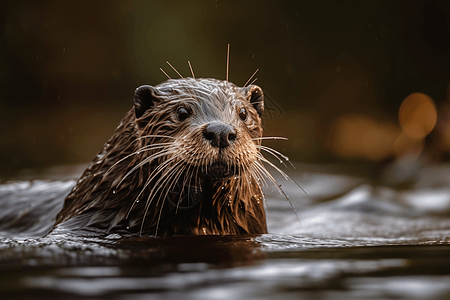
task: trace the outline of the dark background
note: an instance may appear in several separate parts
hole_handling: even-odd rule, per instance
[[[266,135],[288,136],[289,141],[269,144],[291,156],[292,160],[317,163],[339,161],[370,162],[379,163],[401,155],[392,149],[401,131],[398,121],[399,108],[403,100],[412,93],[424,93],[433,99],[438,111],[438,125],[428,138],[419,140],[425,148],[442,148],[430,161],[446,160],[447,147],[442,146],[447,133],[445,125],[450,79],[450,1],[309,1],[0,1],[0,148],[1,174],[11,175],[25,168],[37,169],[57,165],[84,163],[90,161],[108,138],[132,103],[134,89],[141,84],[157,84],[167,79],[159,70],[160,66],[172,76],[176,75],[165,62],[170,61],[185,77],[190,74],[187,60],[191,61],[197,77],[226,78],[226,45],[231,44],[230,81],[242,86],[255,70],[259,69],[256,83],[265,90],[268,110],[265,120]],[[335,137],[342,121],[360,132],[347,131],[347,146],[340,149]]]

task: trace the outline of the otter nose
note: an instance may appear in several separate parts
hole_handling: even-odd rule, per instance
[[[221,122],[214,122],[209,124],[206,128],[204,132],[204,137],[210,142],[212,146],[220,148],[225,148],[229,146],[231,142],[233,142],[236,138],[236,132],[233,127],[233,126],[225,124]]]

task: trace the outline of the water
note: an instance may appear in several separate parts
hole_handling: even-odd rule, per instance
[[[42,236],[52,228],[52,220],[61,207],[63,199],[76,180],[45,181],[41,180],[13,182],[0,185],[0,295],[2,299],[103,299],[294,299],[450,299],[450,166],[436,166],[425,168],[415,176],[414,181],[401,189],[377,184],[359,173],[342,173],[338,167],[299,166],[300,172],[289,173],[308,192],[309,197],[293,184],[278,178],[296,210],[298,219],[290,204],[272,188],[266,188],[269,234],[257,236],[221,237],[177,237],[158,239],[146,237],[124,238],[116,234],[102,236],[86,233],[76,236],[65,233]]]

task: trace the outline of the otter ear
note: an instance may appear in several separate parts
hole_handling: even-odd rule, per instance
[[[156,103],[160,101],[159,97],[161,96],[157,89],[149,85],[144,85],[139,87],[135,90],[134,97],[134,103],[135,113],[136,119],[140,118],[142,115]]]
[[[257,111],[260,117],[261,117],[264,111],[264,97],[262,89],[258,86],[254,85],[249,86],[245,88],[247,94],[246,97]]]

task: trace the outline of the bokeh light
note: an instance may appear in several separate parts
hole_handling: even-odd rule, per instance
[[[413,93],[404,99],[399,110],[399,120],[403,133],[413,138],[419,139],[424,137],[429,134],[436,124],[437,118],[437,114],[436,107],[432,99],[427,95],[420,93]]]
[[[333,123],[331,128],[330,145],[332,152],[342,157],[349,158],[353,158],[368,159],[374,161],[380,161],[393,154],[393,145],[400,131],[394,124],[378,121],[368,116],[360,114],[347,114],[336,119]]]

